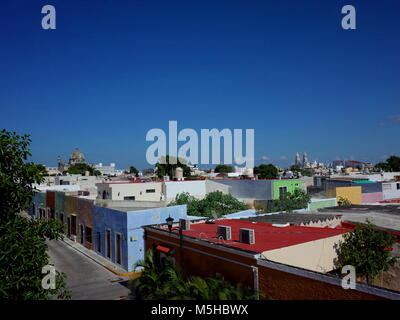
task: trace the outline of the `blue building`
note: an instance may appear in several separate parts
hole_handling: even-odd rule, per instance
[[[134,210],[118,208],[119,209],[97,206],[96,204],[93,208],[93,240],[94,244],[93,249],[99,254],[130,272],[133,271],[134,266],[137,261],[144,258],[144,243],[142,226],[147,225],[164,223],[169,216],[176,221],[182,218],[187,218],[187,209],[186,205],[146,209]]]

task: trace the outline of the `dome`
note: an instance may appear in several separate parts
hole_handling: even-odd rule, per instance
[[[85,158],[82,152],[81,153],[77,147],[76,151],[72,152],[70,158],[70,163],[83,163],[85,160]]]

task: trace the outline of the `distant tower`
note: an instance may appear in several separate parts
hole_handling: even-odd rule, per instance
[[[307,167],[309,165],[308,160],[308,156],[306,152],[303,154],[303,167]]]
[[[295,165],[300,166],[301,166],[300,156],[298,152],[297,151],[295,161]]]

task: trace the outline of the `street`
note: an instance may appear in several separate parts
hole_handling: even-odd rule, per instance
[[[127,299],[130,291],[124,284],[126,283],[125,279],[120,278],[97,263],[74,249],[62,241],[54,241],[47,241],[48,247],[48,253],[50,257],[50,263],[55,265],[57,271],[64,272],[67,276],[66,281],[68,290],[71,291],[71,300],[104,300]]]

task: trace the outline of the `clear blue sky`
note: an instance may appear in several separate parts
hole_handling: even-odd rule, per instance
[[[0,127],[32,135],[33,161],[55,166],[57,154],[66,160],[75,147],[79,147],[89,162],[115,162],[122,168],[133,165],[139,168],[151,167],[145,161],[146,148],[151,144],[145,141],[146,132],[152,128],[167,128],[169,120],[178,120],[178,128],[192,128],[200,132],[200,128],[255,128],[255,158],[270,158],[269,162],[284,166],[292,164],[296,152],[308,152],[310,160],[330,161],[340,157],[376,162],[391,154],[400,154],[400,4],[398,0],[369,1],[346,0],[292,1],[279,0],[271,1],[200,0],[164,1],[140,0],[136,1],[16,0],[2,2],[0,9],[0,102],[1,112]],[[41,7],[46,4],[55,5],[57,12],[57,30],[48,31],[41,29]],[[347,4],[355,5],[357,12],[357,30],[342,30],[341,25],[341,7]]]

